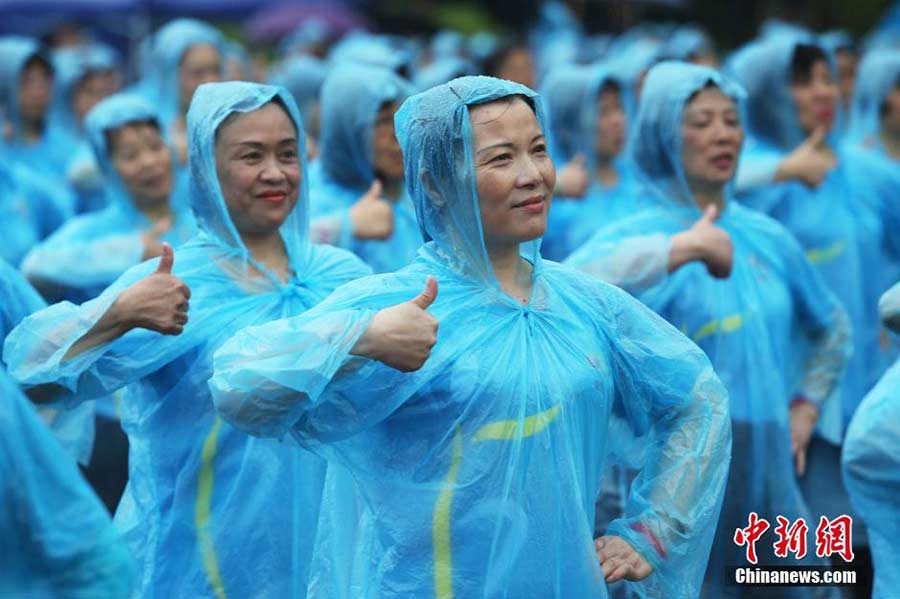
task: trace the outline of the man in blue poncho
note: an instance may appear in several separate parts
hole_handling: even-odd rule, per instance
[[[136,558],[141,576],[136,594],[142,597],[234,596],[303,597],[316,529],[325,464],[320,458],[274,441],[254,439],[223,422],[215,414],[206,383],[212,371],[212,353],[227,336],[246,326],[301,313],[328,295],[336,286],[371,272],[357,257],[340,249],[308,244],[308,199],[301,118],[289,93],[281,88],[238,82],[202,85],[197,91],[188,114],[190,154],[190,202],[201,232],[177,250],[177,258],[168,247],[161,258],[131,268],[96,299],[79,306],[63,302],[29,317],[8,337],[4,353],[12,374],[26,385],[56,384],[68,390],[77,402],[122,389],[121,420],[130,442],[130,479],[115,519]]]
[[[848,351],[847,316],[791,235],[775,221],[733,202],[731,183],[743,137],[739,103],[744,94],[738,85],[709,68],[666,61],[654,67],[647,76],[638,117],[633,158],[641,179],[644,210],[603,230],[570,257],[566,262],[595,275],[598,262],[621,260],[623,241],[661,237],[669,248],[669,274],[662,272],[653,284],[634,291],[640,299],[697,343],[707,354],[729,392],[734,444],[734,458],[704,587],[705,598],[742,596],[740,587],[727,586],[728,566],[744,566],[743,549],[732,542],[735,529],[745,526],[751,510],[773,521],[779,515],[793,519],[810,517],[795,480],[795,469],[804,472],[806,448],[821,406],[836,386]],[[718,273],[709,262],[683,265],[678,239],[704,210],[720,215],[715,224],[727,232],[734,245],[728,271]],[[779,563],[771,551],[759,552],[762,563]],[[775,597],[773,589],[765,589],[764,597]]]
[[[265,437],[291,434],[299,443],[351,469],[368,524],[357,545],[342,547],[341,559],[355,561],[357,597],[429,597],[606,598],[606,582],[629,578],[648,596],[695,596],[702,576],[728,466],[730,442],[726,394],[700,351],[670,326],[621,291],[542,258],[538,250],[556,177],[543,132],[544,115],[540,97],[525,86],[487,77],[464,77],[407,99],[396,116],[407,183],[426,242],[413,263],[392,274],[378,275],[347,284],[306,315],[243,330],[217,351],[211,387],[219,413],[246,431]],[[604,465],[618,459],[641,469],[623,515],[593,543],[593,507]]]

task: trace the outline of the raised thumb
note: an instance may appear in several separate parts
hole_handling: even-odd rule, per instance
[[[718,206],[715,204],[710,204],[705,208],[701,217],[698,222],[701,223],[712,224],[718,217]]]
[[[382,196],[382,183],[377,179],[373,181],[365,195],[367,198],[378,199]]]
[[[163,243],[163,247],[156,273],[171,274],[174,261],[174,251],[168,243]]]
[[[424,311],[435,301],[438,291],[437,281],[431,276],[429,276],[424,290],[417,296],[410,301]]]
[[[817,126],[812,132],[809,137],[807,143],[813,147],[817,148],[821,148],[825,140],[826,134],[826,129],[821,126]]]

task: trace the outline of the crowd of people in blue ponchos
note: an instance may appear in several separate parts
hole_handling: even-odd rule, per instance
[[[0,597],[421,598],[891,598],[900,586],[900,301],[900,79],[900,29],[885,24],[862,39],[772,21],[745,45],[722,53],[698,26],[640,25],[616,36],[589,35],[562,3],[548,3],[526,37],[441,31],[425,39],[355,31],[337,36],[321,24],[301,24],[264,73],[243,47],[210,23],[182,17],[160,25],[127,57],[87,34],[60,48],[20,35],[0,35]],[[736,584],[735,569],[763,566],[854,569],[856,585],[768,587]],[[780,521],[808,524],[810,551],[776,551]],[[819,551],[820,521],[851,522],[833,555]],[[773,524],[749,541],[755,516]]]

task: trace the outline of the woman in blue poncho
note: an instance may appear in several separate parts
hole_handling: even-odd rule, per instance
[[[44,54],[36,41],[30,38],[17,36],[2,36],[0,40],[0,124],[0,159],[13,169],[24,169],[30,171],[48,191],[49,197],[57,206],[51,211],[68,216],[74,211],[76,198],[64,183],[65,171],[72,148],[62,130],[51,117],[50,109],[54,88],[54,72],[50,59]]]
[[[88,115],[86,129],[96,160],[104,174],[108,208],[71,219],[50,237],[32,249],[23,262],[22,270],[47,296],[82,302],[95,297],[127,270],[145,260],[160,256],[164,241],[176,246],[188,239],[196,230],[183,190],[176,188],[173,157],[162,130],[157,110],[136,96],[120,93],[102,101]]]
[[[3,474],[0,483],[0,597],[63,597],[77,599],[117,599],[127,596],[136,576],[127,549],[119,537],[102,505],[83,480],[74,462],[65,455],[15,384],[0,365],[0,462]]]
[[[634,212],[631,167],[620,155],[625,144],[628,97],[626,86],[603,65],[589,66],[563,66],[551,71],[545,81],[543,95],[547,102],[552,145],[551,149],[555,161],[560,164],[567,163],[578,155],[584,156],[591,183],[583,198],[555,198],[555,206],[548,219],[548,229],[542,244],[542,256],[561,261],[584,242],[598,229]]]
[[[867,395],[858,408],[847,430],[842,457],[843,475],[850,499],[868,527],[868,535],[875,572],[873,599],[890,599],[900,587],[900,511],[897,500],[900,489],[900,397],[897,392],[900,381],[900,362],[896,362],[878,383]],[[880,300],[880,311],[886,325],[897,333],[900,327],[900,285],[894,285]]]
[[[850,135],[852,140],[892,161],[895,166],[900,164],[900,49],[876,49],[865,55],[859,68],[859,75],[852,106],[850,125]]]
[[[70,147],[60,126],[51,119],[51,106],[54,90],[54,72],[52,62],[42,51],[37,41],[30,38],[17,36],[5,36],[0,39],[0,107],[3,111],[4,124],[0,156],[7,160],[18,160],[48,176],[58,177],[64,173]]]
[[[352,250],[377,272],[394,271],[412,260],[422,242],[412,203],[405,190],[403,180],[403,159],[394,129],[394,113],[410,90],[408,83],[388,68],[347,63],[335,66],[326,79],[321,92],[321,126],[319,159],[311,169],[311,195],[314,237],[318,241]]]
[[[740,596],[740,587],[722,585],[730,577],[725,567],[745,565],[744,549],[733,542],[734,529],[746,527],[751,510],[774,522],[777,514],[788,518],[809,517],[795,480],[791,454],[802,472],[806,448],[821,405],[835,387],[846,358],[848,330],[845,313],[791,235],[775,221],[732,202],[731,183],[743,138],[739,104],[743,92],[735,83],[709,68],[666,61],[651,69],[645,83],[636,129],[634,161],[644,185],[645,210],[600,232],[566,261],[593,274],[596,261],[631,237],[658,235],[670,240],[691,225],[705,209],[721,214],[716,224],[730,235],[734,250],[730,276],[715,279],[702,264],[687,264],[638,293],[638,297],[704,349],[729,392],[733,431],[734,457],[704,590],[709,598]],[[770,549],[756,548],[763,563],[778,563]],[[773,597],[773,589],[766,589],[765,597]]]
[[[729,457],[727,398],[703,354],[676,331],[621,291],[542,258],[538,250],[556,177],[542,130],[543,110],[539,96],[525,86],[487,77],[463,77],[408,99],[395,117],[404,154],[406,180],[426,242],[413,263],[396,272],[348,283],[306,315],[243,330],[218,351],[211,385],[218,412],[242,429],[265,438],[291,434],[299,443],[350,468],[370,523],[362,547],[345,547],[341,559],[355,555],[360,581],[356,597],[505,597],[528,598],[607,597],[605,581],[630,577],[648,596],[695,596],[705,565]],[[592,538],[593,507],[606,457],[643,466],[622,518],[612,523],[595,548]]]
[[[322,459],[274,441],[254,439],[216,418],[206,385],[212,371],[211,354],[226,337],[246,326],[301,313],[329,294],[336,286],[370,272],[355,256],[341,250],[308,244],[308,215],[302,123],[291,96],[281,88],[238,82],[201,85],[188,114],[191,154],[191,204],[201,232],[173,254],[167,249],[160,261],[149,261],[130,269],[97,299],[78,306],[63,302],[27,318],[8,338],[4,354],[13,375],[28,386],[51,382],[66,388],[81,401],[124,387],[120,417],[130,442],[130,481],[115,518],[138,562],[141,575],[138,594],[143,597],[233,596],[303,597],[325,467]]]
[[[900,176],[886,161],[855,145],[838,142],[835,125],[838,91],[827,54],[811,38],[796,35],[777,35],[748,46],[734,60],[731,66],[747,90],[747,124],[751,140],[743,157],[741,169],[762,172],[774,169],[775,181],[741,195],[741,201],[772,216],[793,233],[820,274],[847,311],[853,334],[853,350],[840,386],[841,420],[838,426],[820,427],[810,446],[808,471],[800,483],[813,511],[833,518],[852,511],[840,478],[840,444],[843,433],[860,401],[881,376],[894,357],[877,315],[878,298],[896,279],[900,262],[900,204],[895,200],[900,192]],[[794,180],[781,181],[779,173],[786,156],[811,136],[830,167],[816,188]],[[862,546],[866,542],[862,529],[854,538]]]

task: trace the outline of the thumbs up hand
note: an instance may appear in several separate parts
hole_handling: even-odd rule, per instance
[[[144,248],[141,261],[150,259],[161,255],[163,250],[163,244],[160,240],[161,236],[171,229],[173,223],[171,217],[164,217],[158,221],[140,237]]]
[[[556,193],[563,197],[576,198],[582,198],[588,189],[590,182],[590,176],[586,167],[586,159],[583,153],[578,153],[567,163],[560,170],[557,178]]]
[[[803,143],[782,160],[778,167],[775,177],[775,181],[794,180],[799,180],[809,187],[817,188],[825,178],[828,172],[837,165],[837,160],[826,139],[827,131],[822,127],[817,127]]]
[[[429,357],[437,339],[438,321],[426,311],[435,300],[438,292],[437,282],[433,277],[429,277],[424,290],[415,298],[381,310],[375,315],[367,329],[358,340],[351,353],[380,361],[391,367],[404,372],[412,372],[422,367]]]
[[[393,206],[382,197],[382,183],[376,179],[367,191],[350,209],[350,219],[353,226],[353,234],[358,239],[367,239],[384,240],[390,238],[394,230]]]
[[[169,244],[164,243],[159,263],[155,272],[127,288],[119,296],[113,305],[117,319],[126,329],[141,328],[169,335],[179,335],[188,319],[190,290],[180,279],[171,274],[174,261],[174,253]]]
[[[727,278],[731,272],[733,260],[733,245],[730,237],[727,232],[715,224],[718,214],[718,208],[714,205],[708,205],[704,211],[703,215],[686,231],[673,235],[670,252],[669,271],[671,272],[690,262],[698,260],[705,264],[710,275],[717,278]]]

